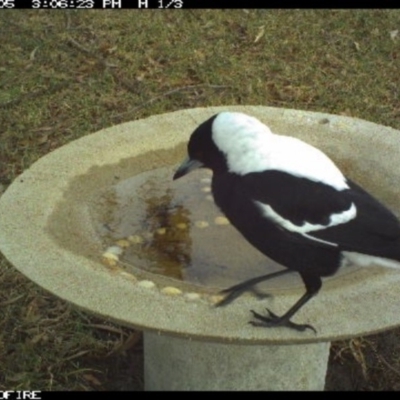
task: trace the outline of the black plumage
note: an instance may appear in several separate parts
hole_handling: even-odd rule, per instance
[[[175,173],[174,180],[199,167],[209,168],[213,171],[212,190],[215,202],[231,223],[258,250],[288,269],[283,271],[254,278],[224,290],[227,295],[218,305],[226,305],[259,282],[295,271],[299,273],[306,287],[306,293],[280,318],[267,309],[268,315],[264,316],[252,311],[256,321],[250,322],[256,326],[286,326],[297,330],[314,329],[311,325],[293,323],[290,319],[307,301],[317,294],[322,284],[321,278],[335,274],[341,266],[350,262],[362,265],[375,264],[400,268],[400,224],[396,216],[377,200],[355,183],[345,177],[327,156],[313,147],[293,138],[273,134],[267,127],[257,120],[244,114],[226,112],[215,115],[203,123],[192,133],[188,145],[188,157]]]

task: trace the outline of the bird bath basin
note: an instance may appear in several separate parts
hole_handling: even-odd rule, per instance
[[[122,324],[145,330],[145,379],[147,389],[323,389],[330,341],[374,333],[399,325],[400,272],[374,267],[359,269],[350,267],[325,281],[320,293],[294,316],[294,321],[313,324],[319,333],[299,332],[284,328],[262,329],[249,326],[250,309],[261,311],[267,306],[279,314],[287,310],[305,290],[301,281],[294,273],[258,286],[274,296],[260,301],[250,292],[226,307],[215,308],[214,304],[220,299],[219,290],[249,278],[282,268],[256,251],[230,226],[213,203],[209,189],[210,174],[204,169],[174,182],[171,175],[185,154],[188,136],[199,123],[221,110],[241,111],[257,117],[275,132],[299,137],[326,152],[348,176],[372,193],[399,216],[400,148],[400,131],[353,118],[317,113],[257,106],[232,106],[184,110],[115,126],[77,140],[45,156],[17,178],[0,199],[0,250],[16,268],[45,289],[84,309]],[[247,369],[246,362],[257,367]]]

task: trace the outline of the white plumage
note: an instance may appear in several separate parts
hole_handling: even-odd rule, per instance
[[[294,176],[307,178],[316,182],[321,182],[332,186],[339,190],[348,188],[345,177],[334,163],[320,150],[294,137],[274,134],[267,126],[255,118],[242,113],[230,112],[222,112],[214,119],[212,137],[216,145],[226,155],[229,171],[242,175],[249,173],[270,170],[279,170],[289,173]]]

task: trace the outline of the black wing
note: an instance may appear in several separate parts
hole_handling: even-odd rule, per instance
[[[396,216],[377,200],[352,181],[348,180],[349,188],[340,191],[331,186],[304,178],[300,178],[284,172],[272,170],[248,174],[242,177],[245,189],[251,198],[269,206],[284,219],[299,227],[306,223],[327,226],[317,230],[310,230],[303,235],[282,225],[281,229],[291,232],[294,241],[305,240],[305,236],[309,238],[306,242],[318,246],[326,246],[326,242],[336,245],[343,250],[356,251],[386,257],[392,257],[396,258],[400,256],[400,224]],[[349,210],[352,204],[356,205],[357,213],[356,217],[344,223],[329,227],[332,214],[337,214]],[[311,238],[317,238],[314,242]]]
[[[345,192],[349,198],[357,207],[357,217],[345,224],[314,232],[313,236],[326,240],[330,240],[334,241],[344,250],[361,252],[382,257],[392,258],[400,260],[400,223],[396,216],[380,202],[354,182],[348,180],[350,189]]]

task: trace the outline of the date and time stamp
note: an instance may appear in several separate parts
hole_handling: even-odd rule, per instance
[[[148,9],[146,8],[159,9],[179,9],[184,7],[184,0],[102,0],[0,0],[0,9],[26,8],[35,9],[114,9],[125,8],[127,5],[130,8],[141,8]]]

